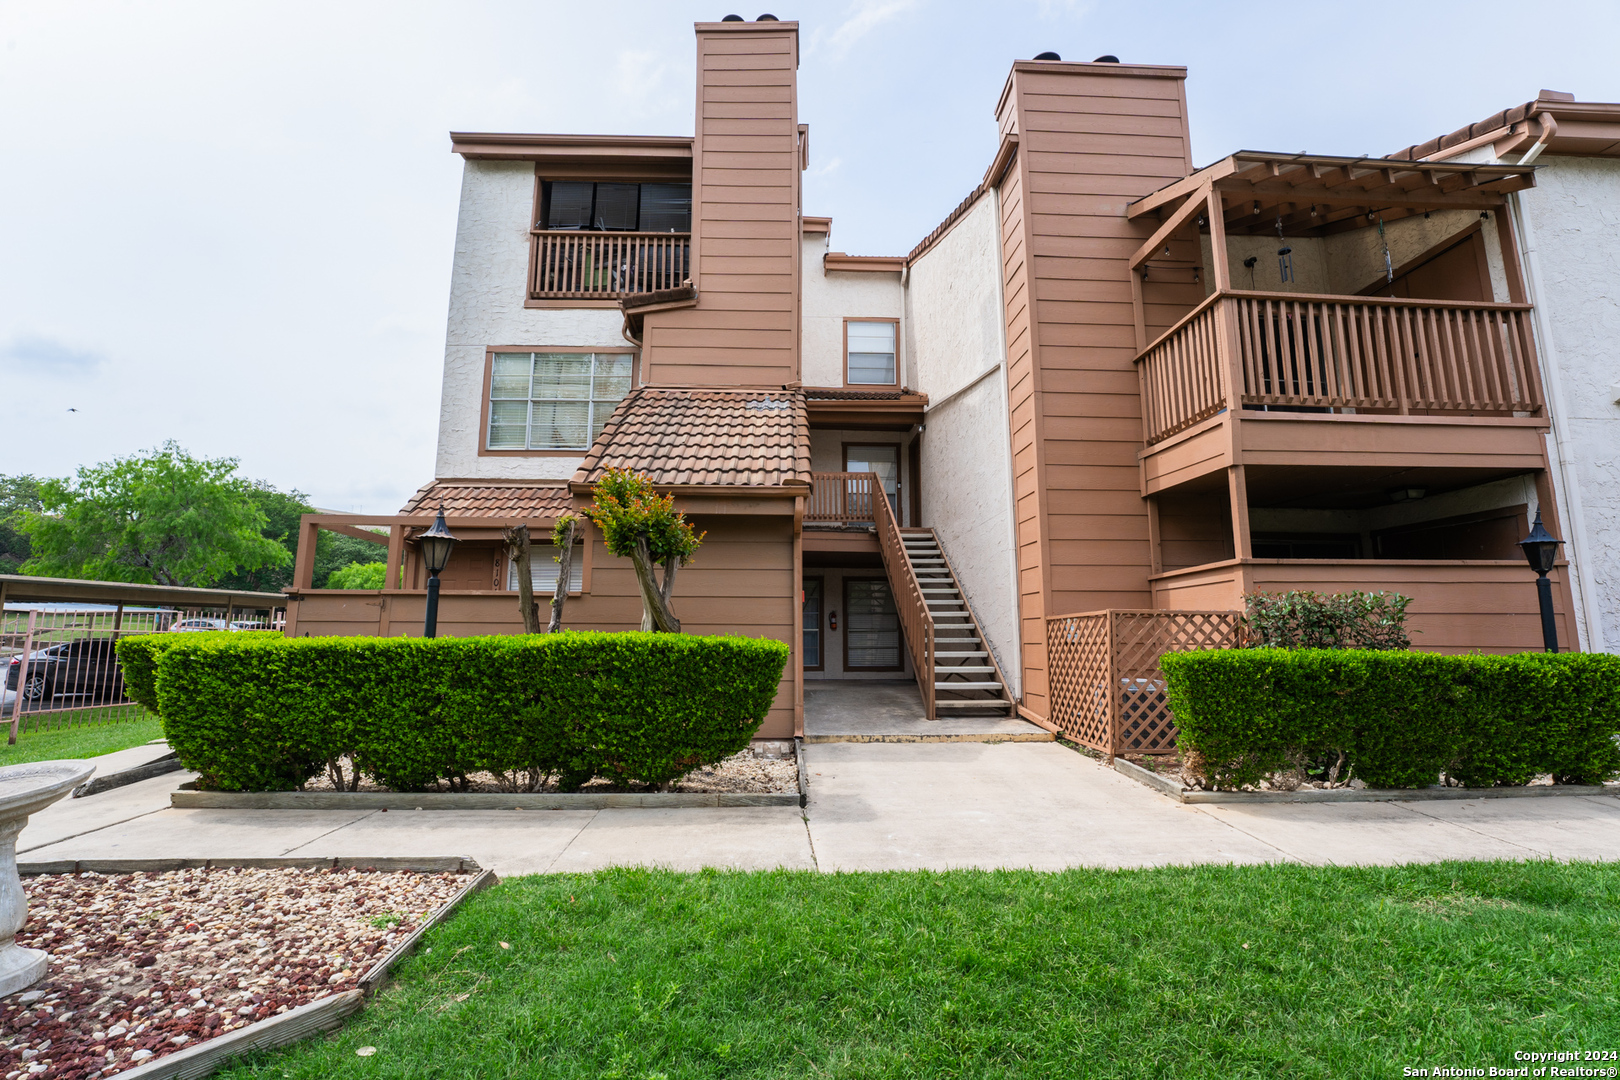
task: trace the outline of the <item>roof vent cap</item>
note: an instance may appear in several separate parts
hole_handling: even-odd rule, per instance
[[[1112,54],[1103,54],[1095,59],[1093,63],[1120,63],[1119,58]]]
[[[776,22],[780,20],[772,14],[762,14],[756,17],[756,22]]]
[[[721,19],[721,22],[744,22],[745,20],[740,15],[732,14],[728,14]]]
[[[1041,61],[1061,61],[1061,57],[1058,53],[1051,51],[1046,51],[1036,55],[1033,59]]]

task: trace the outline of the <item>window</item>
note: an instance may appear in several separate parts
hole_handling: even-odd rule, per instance
[[[896,320],[871,321],[847,320],[845,324],[846,344],[846,383],[853,385],[893,385],[897,382],[896,369]]]
[[[846,627],[845,632],[845,667],[849,670],[902,670],[899,621],[887,580],[879,578],[865,579],[845,578]]]
[[[567,181],[543,181],[542,186],[542,214],[536,227],[548,230],[581,230],[667,232],[689,232],[691,217],[691,183],[646,183]]]
[[[561,566],[555,560],[556,548],[553,544],[537,543],[531,546],[530,564],[532,588],[536,596],[550,596],[554,594]],[[570,569],[568,589],[570,593],[583,593],[584,553],[582,543],[576,543]],[[518,587],[517,568],[516,561],[509,559],[506,587],[508,591],[516,591]]]
[[[628,353],[503,353],[493,354],[490,390],[487,450],[587,450],[617,404],[631,387],[634,356]]]
[[[822,654],[822,612],[823,578],[804,578],[802,589],[803,669],[808,670],[822,670],[824,666]]]

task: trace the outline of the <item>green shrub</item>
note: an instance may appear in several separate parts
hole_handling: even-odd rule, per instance
[[[1307,591],[1292,591],[1284,594],[1250,593],[1244,596],[1250,647],[1401,650],[1410,648],[1410,638],[1405,628],[1406,610],[1412,599],[1394,592],[1320,594]]]
[[[386,565],[382,562],[352,562],[330,573],[323,587],[329,589],[354,589],[379,590],[385,587],[386,579]]]
[[[170,647],[188,640],[195,641],[201,638],[219,636],[242,638],[284,637],[280,631],[204,631],[200,632],[139,634],[120,639],[115,646],[118,662],[123,676],[125,692],[129,698],[153,713],[159,713],[156,682],[158,657]]]
[[[1620,772],[1620,656],[1600,654],[1447,655],[1366,650],[1245,649],[1168,653],[1161,660],[1178,729],[1178,745],[1216,787],[1233,788],[1254,784],[1269,773],[1314,761],[1340,760],[1370,787],[1399,788],[1434,785],[1442,772],[1470,787],[1522,784],[1538,773],[1551,773],[1559,783],[1596,784]]]
[[[746,748],[775,698],[789,650],[782,642],[730,637],[565,632],[557,634],[434,639],[320,638],[245,640],[242,634],[174,635],[190,639],[159,650],[156,689],[165,732],[183,764],[201,773],[200,786],[225,790],[285,790],[299,787],[324,766],[350,756],[360,772],[397,791],[421,790],[447,780],[455,788],[474,771],[556,773],[573,786],[598,775],[619,783],[663,784]]]

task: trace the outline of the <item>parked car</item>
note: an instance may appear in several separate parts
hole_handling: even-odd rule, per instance
[[[56,644],[29,654],[27,676],[20,690],[25,706],[43,704],[58,696],[72,696],[106,700],[121,695],[121,682],[114,641],[110,638],[94,638]],[[23,665],[21,657],[13,657],[8,666],[6,690],[17,691]]]
[[[169,628],[169,632],[196,632],[235,629],[222,619],[193,617],[177,621],[174,625]]]
[[[259,631],[271,629],[270,625],[262,620],[234,620],[229,625],[229,630],[234,631]]]

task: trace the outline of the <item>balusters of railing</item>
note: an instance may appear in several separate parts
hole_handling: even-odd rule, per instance
[[[869,473],[868,489],[883,560],[888,570],[897,612],[922,694],[926,719],[935,720],[937,714],[933,684],[935,679],[935,645],[933,621],[906,551],[898,525],[876,475]]]

